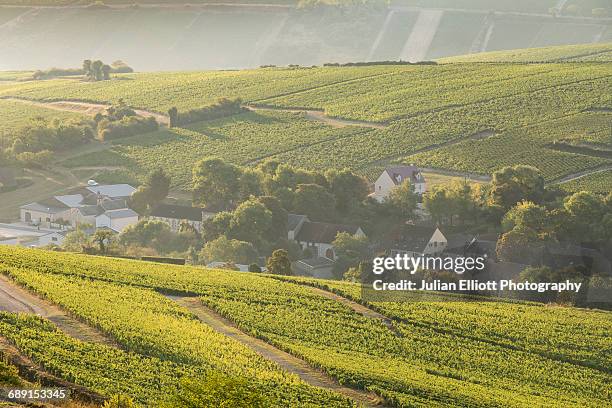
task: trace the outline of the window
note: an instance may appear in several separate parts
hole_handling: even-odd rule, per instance
[[[51,241],[58,241],[57,237],[51,237]]]

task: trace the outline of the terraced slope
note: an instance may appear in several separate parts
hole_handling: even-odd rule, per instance
[[[458,302],[440,303],[438,299],[420,303],[369,305],[393,321],[393,329],[375,315],[362,313],[332,296],[324,296],[300,282],[287,282],[263,275],[172,266],[105,258],[18,249],[0,249],[0,265],[15,279],[39,291],[84,319],[119,337],[129,349],[169,361],[178,361],[192,368],[208,363],[208,354],[220,355],[206,347],[208,341],[221,341],[190,319],[189,314],[151,290],[199,295],[203,303],[236,324],[239,328],[319,367],[345,385],[370,390],[385,397],[392,406],[472,406],[483,407],[576,406],[595,407],[609,405],[610,398],[606,391],[610,378],[610,313],[569,308],[551,308],[536,304],[495,302],[491,303]],[[359,286],[336,282],[338,293],[359,300]],[[152,314],[169,323],[160,328],[137,317],[141,314]],[[10,322],[0,326],[0,334],[18,340],[20,336]],[[198,349],[190,348],[197,336]],[[29,344],[21,341],[20,346],[28,350]],[[111,370],[108,375],[118,375],[119,371]],[[106,313],[110,306],[117,312]]]

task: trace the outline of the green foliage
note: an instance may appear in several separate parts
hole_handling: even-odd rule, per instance
[[[181,387],[177,393],[170,398],[168,402],[163,405],[164,408],[267,408],[270,403],[252,383],[246,378],[237,378],[229,377],[220,373],[212,372],[207,375],[203,381],[198,381],[190,379],[184,379],[181,383]]]
[[[338,233],[332,244],[336,254],[337,258],[334,268],[338,276],[342,276],[350,267],[357,267],[360,263],[368,260],[371,254],[369,248],[369,242],[366,236],[362,236],[352,235],[346,232]]]
[[[257,251],[252,243],[237,240],[235,239],[228,239],[225,235],[221,235],[220,237],[212,241],[207,242],[199,253],[199,261],[204,264],[207,264],[214,261],[225,262],[232,262],[240,264],[249,264],[255,261],[257,257]]]
[[[610,354],[601,351],[609,348],[608,324],[609,312],[583,309],[548,307],[537,303],[504,302],[450,301],[443,295],[433,295],[418,302],[383,302],[371,304],[360,298],[361,286],[345,282],[237,273],[59,253],[0,247],[0,266],[12,269],[12,274],[87,321],[96,321],[101,330],[113,332],[125,347],[135,347],[149,355],[164,355],[166,367],[176,360],[197,362],[179,367],[208,367],[210,362],[231,377],[247,376],[263,387],[262,393],[272,399],[272,406],[351,406],[345,400],[294,382],[266,382],[263,378],[270,373],[257,355],[224,346],[228,340],[187,317],[189,313],[159,295],[155,290],[179,290],[199,293],[206,304],[238,324],[243,329],[301,357],[321,368],[346,385],[367,388],[385,397],[397,407],[428,406],[437,403],[453,406],[501,406],[520,407],[543,406],[596,407],[608,404]],[[91,367],[94,356],[99,365],[110,352],[118,354],[127,352],[81,342],[79,347],[44,347],[52,343],[43,329],[29,330],[2,323],[0,334],[21,340],[18,346],[31,350],[36,361],[55,362],[53,367]],[[138,380],[154,382],[169,371],[128,365],[123,358],[109,358],[113,369],[83,371],[78,382],[90,385],[105,375],[114,379],[100,387],[110,393],[125,393],[128,388],[138,401],[152,401],[160,393],[154,384],[149,391],[136,385]],[[363,316],[340,302],[313,293],[309,288],[292,282],[323,286],[371,307],[393,320],[393,331],[381,321]],[[205,378],[205,372],[201,371],[183,375],[176,371],[161,381],[163,392],[174,394],[179,378]],[[81,347],[89,351],[79,360]],[[124,383],[117,384],[115,379],[123,376]],[[147,373],[142,377],[135,377],[133,373]]]
[[[136,408],[136,405],[131,397],[124,395],[114,395],[103,404],[102,408]]]
[[[333,195],[322,186],[317,184],[299,184],[294,193],[292,210],[296,213],[306,215],[312,220],[317,221],[328,221],[334,219],[336,203]]]
[[[267,260],[266,267],[269,273],[279,275],[292,275],[291,262],[287,251],[283,249],[278,249],[273,251],[271,256]]]

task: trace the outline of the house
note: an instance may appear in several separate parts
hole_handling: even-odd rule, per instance
[[[62,202],[53,197],[48,199],[20,206],[20,220],[25,223],[49,227],[55,222],[69,219],[70,213],[70,208]]]
[[[52,244],[59,246],[63,244],[65,238],[69,231],[55,231],[38,237],[38,247],[43,247]]]
[[[336,255],[332,243],[338,234],[344,232],[358,236],[365,236],[363,230],[358,226],[335,224],[320,222],[312,222],[305,216],[290,214],[288,217],[288,238],[298,243],[303,250],[309,248],[312,252],[313,257],[323,257],[332,260],[336,260]]]
[[[138,222],[139,216],[136,212],[128,208],[129,209],[120,209],[107,211],[95,217],[95,224],[96,228],[106,227],[116,232],[122,232],[125,228]]]
[[[216,213],[208,212],[201,208],[195,207],[177,205],[167,204],[160,204],[153,209],[149,218],[155,220],[159,220],[167,223],[170,227],[172,231],[176,232],[180,229],[181,222],[186,222],[193,226],[200,233],[203,220],[213,217]]]
[[[448,248],[448,241],[446,237],[438,227],[421,226],[411,225],[401,225],[391,233],[389,241],[386,245],[388,251],[391,256],[406,254],[411,257],[430,256],[438,256]]]
[[[128,210],[128,198],[136,189],[128,184],[116,184],[112,185],[90,185],[74,189],[63,195],[58,195],[45,200],[24,205],[20,207],[20,218],[23,223],[49,226],[53,223],[62,220],[75,227],[81,224],[87,224],[96,225],[100,222],[104,225],[110,225],[109,217],[101,217],[104,213],[120,210]],[[98,221],[98,216],[100,219],[105,221]],[[123,225],[124,220],[119,223]],[[134,220],[134,216],[129,219]],[[117,213],[112,215],[116,217]]]
[[[389,195],[392,190],[407,180],[410,184],[416,194],[421,195],[425,193],[426,189],[426,181],[420,169],[413,165],[408,166],[399,166],[386,168],[374,183],[374,192],[369,196],[380,202],[384,201]]]

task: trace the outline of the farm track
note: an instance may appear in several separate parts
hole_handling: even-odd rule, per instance
[[[186,297],[165,295],[169,298],[190,311],[203,323],[209,326],[218,332],[239,342],[252,349],[265,358],[274,362],[287,371],[297,375],[305,382],[313,386],[330,390],[350,398],[368,407],[374,407],[383,406],[379,397],[372,393],[346,387],[339,384],[333,379],[322,372],[310,366],[304,361],[257,338],[251,336],[242,331],[232,322],[206,306],[196,297]]]
[[[323,122],[333,127],[340,128],[349,126],[353,126],[377,129],[384,129],[388,126],[379,123],[355,120],[341,119],[329,117],[322,111],[307,109],[301,109],[281,108],[252,105],[245,106],[251,111],[276,111],[294,113],[304,113],[307,119]]]
[[[395,333],[399,337],[401,337],[400,332],[395,328],[391,319],[361,304],[342,296],[330,291],[322,289],[318,287],[312,286],[310,290],[316,294],[343,304],[343,305],[347,306],[355,312],[362,315],[367,318],[379,320],[390,330]]]
[[[116,347],[116,344],[110,340],[97,330],[73,317],[54,304],[33,294],[16,283],[4,275],[0,275],[0,310],[16,313],[23,313],[34,314],[46,318],[56,325],[63,332],[72,337],[82,341],[101,344]]]
[[[576,180],[590,175],[608,171],[612,171],[612,164],[609,164],[592,169],[586,170],[568,175],[562,178],[552,182],[549,184],[561,184]]]
[[[46,102],[14,97],[4,97],[0,99],[22,103],[54,110],[79,113],[90,116],[93,116],[106,110],[111,105],[97,103],[63,100]],[[150,111],[139,109],[134,109],[134,112],[138,115],[145,118],[154,117],[158,123],[168,126],[169,122],[169,118],[165,115]]]

